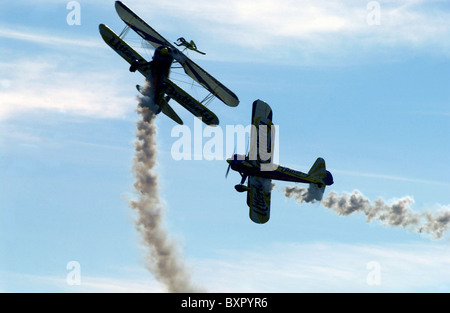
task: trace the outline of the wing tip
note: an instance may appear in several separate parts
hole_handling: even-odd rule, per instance
[[[255,212],[250,211],[250,215],[249,213],[250,218],[254,223],[259,224],[264,224],[268,222],[270,218],[269,216],[259,214]]]

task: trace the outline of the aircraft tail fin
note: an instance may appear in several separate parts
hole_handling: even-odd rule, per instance
[[[311,183],[309,188],[309,192],[313,194],[316,200],[321,200],[324,192],[327,185],[333,185],[333,177],[330,172],[326,170],[325,160],[319,157],[315,162],[309,171],[308,174],[313,177],[323,182],[318,184],[316,183]]]
[[[326,175],[326,168],[324,159],[319,157],[315,162],[309,171],[308,174],[312,176],[319,177],[325,177]]]

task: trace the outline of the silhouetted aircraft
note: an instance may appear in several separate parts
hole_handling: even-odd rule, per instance
[[[185,55],[177,48],[164,38],[124,4],[120,1],[115,1],[115,7],[118,15],[127,25],[119,37],[103,23],[99,25],[100,34],[106,43],[129,63],[131,72],[138,71],[149,81],[152,87],[152,96],[159,109],[156,113],[162,112],[179,124],[183,124],[181,118],[177,115],[168,102],[173,99],[208,125],[219,125],[219,120],[215,114],[205,107],[204,102],[210,101],[212,97],[216,97],[229,106],[235,107],[239,104],[239,100],[235,94]],[[206,89],[210,94],[201,101],[195,99],[169,79],[171,67],[175,62],[181,65],[186,74]],[[155,48],[152,61],[148,62],[126,43],[122,40],[130,27],[132,29]],[[195,44],[186,43],[187,48],[194,48]]]
[[[266,223],[270,217],[270,204],[272,185],[272,180],[277,180],[310,184],[310,188],[315,188],[315,194],[319,196],[321,200],[323,194],[326,186],[333,184],[333,178],[331,173],[326,168],[324,159],[320,158],[317,159],[307,174],[302,172],[278,165],[272,164],[274,141],[274,129],[272,121],[272,110],[268,104],[260,100],[256,100],[253,104],[251,121],[252,125],[250,139],[249,151],[247,155],[234,154],[232,158],[226,159],[229,164],[226,174],[227,178],[230,169],[239,172],[242,178],[240,183],[234,187],[239,192],[247,192],[247,203],[250,211],[249,213],[250,219],[256,223]],[[243,185],[248,177],[247,186]]]

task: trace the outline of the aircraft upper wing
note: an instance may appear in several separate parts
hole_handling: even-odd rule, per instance
[[[260,224],[265,223],[269,220],[270,216],[270,205],[272,184],[271,183],[271,179],[267,179],[256,176],[248,176],[248,186],[249,190],[247,192],[247,203],[249,207],[249,216],[252,221]]]
[[[182,64],[186,74],[196,81],[206,89],[213,94],[228,106],[235,107],[239,104],[239,100],[237,96],[230,90],[190,59],[186,57],[177,60]]]
[[[162,36],[155,30],[151,27],[129,8],[124,4],[120,1],[115,1],[115,7],[116,11],[121,19],[131,28],[137,33],[151,44],[155,49],[162,45],[166,45],[172,47],[176,49],[173,45]]]
[[[249,152],[249,160],[257,160],[261,164],[271,163],[273,155],[272,150],[274,142],[275,131],[272,121],[272,111],[269,105],[263,101],[259,100],[253,101],[252,114],[250,139]]]
[[[196,81],[206,89],[213,94],[223,102],[229,106],[236,107],[239,103],[239,99],[235,94],[216,79],[191,60],[155,30],[124,4],[120,1],[115,1],[115,7],[117,12],[121,19],[131,28],[143,38],[151,44],[155,49],[162,45],[169,46],[174,52],[174,57],[183,67],[187,75]]]

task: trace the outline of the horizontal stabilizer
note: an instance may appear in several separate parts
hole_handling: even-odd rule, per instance
[[[173,120],[180,125],[183,125],[183,121],[181,119],[175,112],[165,99],[162,99],[161,102],[161,111],[167,116]]]
[[[325,189],[326,186],[324,185],[319,186],[316,184],[310,183],[308,189],[308,194],[310,198],[309,201],[315,200],[320,201],[322,200]]]
[[[181,125],[183,125],[183,121],[181,119],[172,108],[164,98],[162,98],[158,107],[152,100],[150,103],[154,103],[152,104],[158,108],[156,110],[152,108],[150,106],[148,107],[158,115],[161,111],[162,112],[167,116],[177,123]],[[143,87],[139,85],[136,85],[136,89],[145,97],[149,97],[149,96]]]

